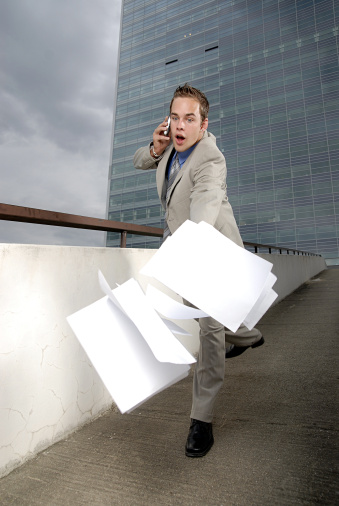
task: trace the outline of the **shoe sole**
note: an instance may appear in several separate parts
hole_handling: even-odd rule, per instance
[[[258,341],[252,345],[243,347],[244,348],[235,346],[227,355],[227,351],[225,354],[225,357],[226,359],[235,358],[238,356],[239,356],[245,352],[248,348],[254,348],[252,349],[262,346],[265,342],[264,337],[262,336],[259,341]],[[235,347],[237,351],[234,351]]]

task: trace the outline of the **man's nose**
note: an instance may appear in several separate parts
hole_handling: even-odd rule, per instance
[[[183,119],[179,119],[177,124],[177,128],[181,130],[184,128],[184,121]]]

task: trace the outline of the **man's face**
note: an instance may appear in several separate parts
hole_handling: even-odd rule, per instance
[[[171,111],[171,135],[174,147],[179,153],[185,151],[201,140],[202,136],[208,125],[208,121],[207,117],[202,123],[199,102],[192,98],[178,97],[173,100]]]

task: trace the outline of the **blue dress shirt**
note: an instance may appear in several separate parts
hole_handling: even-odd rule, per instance
[[[182,152],[178,152],[178,155],[180,167],[181,169],[183,165],[196,146],[198,144],[195,144],[187,150]],[[177,153],[177,152],[175,149],[174,152],[169,163],[167,172],[166,177],[168,179],[170,174],[173,161]]]

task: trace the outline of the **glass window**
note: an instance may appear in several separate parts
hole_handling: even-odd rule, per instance
[[[314,227],[304,227],[306,228],[297,229],[297,239],[298,241],[303,240],[314,240],[316,237]]]
[[[314,210],[313,206],[309,205],[305,205],[307,206],[301,206],[295,207],[295,212],[296,218],[300,219],[305,218],[313,218],[314,216]]]
[[[158,204],[158,206],[153,206],[148,208],[148,216],[150,217],[154,217],[161,216],[161,208]]]
[[[126,223],[128,222],[132,222],[134,218],[134,214],[133,210],[125,210],[121,212],[121,221]]]
[[[284,188],[279,188],[275,190],[275,199],[278,200],[283,200],[292,198],[292,186]]]
[[[134,202],[135,194],[134,190],[133,192],[123,193],[122,196],[121,201],[122,205],[132,203]]]
[[[136,219],[139,220],[145,220],[146,218],[146,208],[141,208],[143,209],[136,209]]]
[[[257,183],[261,183],[273,181],[273,174],[272,170],[266,170],[268,171],[264,171],[256,172],[256,181]],[[259,200],[260,202],[264,202],[269,200],[273,200],[273,192],[269,191],[267,192],[260,192],[259,195]]]
[[[114,207],[122,205],[121,204],[121,194],[117,195],[115,195],[110,197],[110,199],[109,203],[110,207]]]
[[[333,225],[330,225],[326,226],[326,225],[319,227],[316,228],[316,233],[317,239],[332,239],[336,237],[337,233],[336,227],[333,223]]]
[[[310,174],[310,165],[308,164],[304,164],[302,165],[292,165],[291,169],[292,171],[292,176],[296,178],[297,177],[298,177]]]
[[[253,204],[253,203],[255,204],[257,200],[257,196],[255,192],[251,193],[245,193],[240,196],[241,205]]]
[[[316,217],[325,216],[330,216],[334,214],[334,209],[333,202],[331,202],[326,204],[316,205],[314,207],[315,215]]]
[[[135,198],[134,202],[139,202],[148,200],[147,199],[147,191],[146,189],[144,190],[140,190],[135,192]]]
[[[121,215],[120,211],[115,211],[117,212],[110,212],[109,215],[109,220],[116,221],[121,221]],[[119,236],[120,238],[120,233]]]
[[[310,184],[303,184],[301,185],[297,185],[293,187],[293,192],[295,197],[297,198],[305,196],[309,196],[312,195],[312,185]]]
[[[123,178],[119,178],[121,179],[112,179],[110,183],[110,192],[122,189],[124,186],[124,182]]]
[[[284,245],[284,243],[289,242],[294,242],[296,239],[296,234],[294,229],[291,229],[287,230],[281,230],[277,232],[277,240],[280,245]]]

